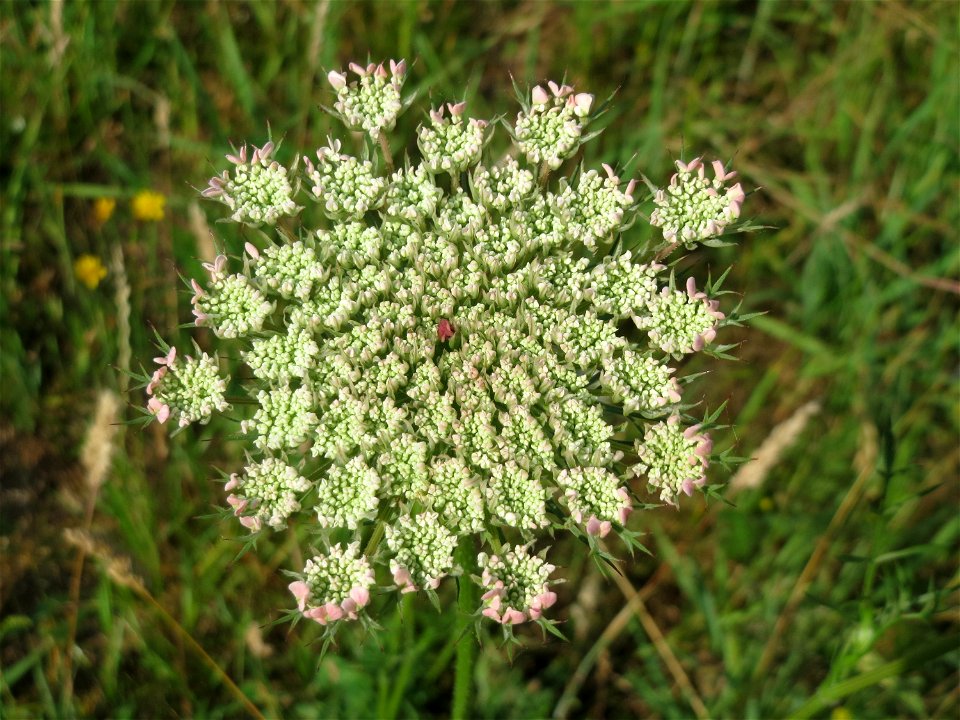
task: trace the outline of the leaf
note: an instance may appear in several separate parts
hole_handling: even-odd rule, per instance
[[[435,590],[429,587],[425,587],[424,591],[431,603],[438,613],[442,613],[442,608],[440,604],[439,598]]]
[[[323,637],[323,643],[318,656],[316,668],[318,673],[328,651],[330,646],[334,643],[336,623],[332,625],[328,625],[325,633]]]
[[[602,134],[605,128],[600,128],[583,135],[582,135],[579,141],[579,145],[581,146]]]
[[[700,241],[701,245],[712,248],[729,247],[737,245],[739,243],[733,242],[729,242],[722,240],[719,238],[710,238]],[[688,246],[688,249],[693,249],[693,246]]]
[[[525,114],[530,112],[530,100],[531,90],[529,87],[526,91],[522,90],[514,77],[512,73],[510,73],[510,78],[517,101],[521,106]]]
[[[536,622],[542,630],[556,637],[565,642],[569,642],[569,640],[557,627],[557,622],[540,617]]]
[[[701,423],[703,427],[714,427],[717,419],[724,410],[728,402],[726,399],[719,405],[713,413],[707,411]]]
[[[512,142],[516,143],[516,138],[514,129],[512,125],[504,118],[500,118],[500,123],[505,129],[511,139]]]
[[[645,554],[652,556],[653,552],[640,542],[638,538],[642,537],[641,533],[629,530],[626,528],[621,528],[618,532],[619,536],[624,543],[630,553],[632,559],[635,557],[635,550],[638,550]]]
[[[403,99],[400,112],[401,113],[405,112],[420,96],[420,90],[418,89],[410,93],[407,97]]]
[[[712,278],[708,278],[705,291],[709,295],[713,295],[719,291],[732,269],[732,266],[728,266],[726,270],[716,280],[712,280]]]

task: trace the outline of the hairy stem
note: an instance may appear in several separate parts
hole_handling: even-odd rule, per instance
[[[679,246],[680,242],[675,242],[668,245],[659,252],[657,254],[654,259],[654,262],[658,262],[662,260],[668,256]]]
[[[384,534],[385,528],[385,524],[383,520],[378,520],[364,551],[364,556],[369,556],[376,551],[378,545]]]
[[[460,637],[456,650],[456,657],[453,701],[451,713],[452,720],[461,720],[470,716],[468,709],[471,700],[473,680],[473,668],[475,656],[474,640],[470,633],[470,628],[477,605],[477,589],[469,574],[475,563],[475,548],[472,539],[468,535],[457,549],[457,560],[464,571],[459,583],[459,597],[460,623],[457,631]]]
[[[392,174],[394,170],[394,162],[393,157],[386,134],[381,130],[378,137],[379,144],[381,149],[388,174]]]
[[[551,169],[548,163],[544,161],[541,167],[538,180],[540,188],[546,188],[548,184],[549,177]]]

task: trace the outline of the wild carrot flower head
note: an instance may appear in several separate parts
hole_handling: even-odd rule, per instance
[[[648,300],[647,314],[633,317],[637,326],[647,331],[651,346],[658,348],[664,352],[676,356],[700,350],[715,339],[718,322],[724,319],[724,314],[718,310],[719,301],[709,299],[706,294],[697,290],[695,280],[691,276],[688,280],[685,291],[670,290],[667,286]]]
[[[646,477],[649,485],[657,491],[664,502],[675,504],[680,493],[692,495],[694,489],[703,486],[706,482],[705,472],[713,445],[708,434],[700,432],[698,424],[684,428],[678,415],[674,414],[665,421],[649,426],[642,439],[636,442],[636,453],[640,461],[634,468],[635,473]]]
[[[736,173],[725,169],[724,164],[719,160],[712,163],[713,179],[709,178],[701,157],[687,163],[676,161],[677,171],[666,188],[658,190],[655,196],[656,208],[650,216],[650,224],[662,228],[665,239],[671,242],[679,242],[691,248],[696,242],[721,235],[726,226],[738,219],[745,195],[739,182],[727,187],[726,182],[736,177]]]
[[[224,170],[221,175],[212,177],[207,188],[202,192],[202,196],[221,200],[232,212],[231,219],[236,222],[254,225],[266,224],[273,225],[279,218],[295,214],[299,209],[293,199],[294,191],[288,176],[288,170],[271,157],[275,149],[273,142],[268,142],[261,148],[254,147],[248,155],[248,148],[245,144],[236,154],[227,154],[227,158],[235,167],[230,171]]]
[[[375,575],[369,561],[359,551],[359,543],[353,543],[344,548],[342,544],[332,546],[325,554],[316,556],[308,560],[303,571],[303,579],[290,583],[289,588],[296,600],[298,608],[306,617],[323,625],[343,619],[354,620],[370,600],[370,591],[375,581]]]
[[[402,60],[398,62],[391,60],[387,65],[371,63],[365,66],[350,62],[349,73],[332,71],[328,75],[328,80],[338,95],[334,107],[347,127],[368,132],[371,137],[376,137],[381,130],[392,130],[402,108],[401,91],[406,76],[406,63]]]
[[[452,174],[462,172],[476,166],[479,162],[484,143],[485,129],[488,123],[484,120],[464,117],[466,102],[450,103],[429,112],[430,125],[420,127],[418,134],[420,149],[426,166],[432,173],[447,172]]]
[[[312,486],[311,482],[299,474],[297,470],[277,458],[267,457],[262,462],[248,464],[243,475],[232,474],[224,489],[231,493],[226,499],[244,526],[257,531],[265,524],[274,529],[285,529],[287,517],[301,509],[300,496]]]
[[[203,194],[229,206],[231,221],[264,226],[263,232],[205,266],[208,277],[191,281],[196,325],[211,328],[221,348],[246,365],[238,374],[240,426],[250,452],[248,466],[228,480],[226,504],[253,534],[293,525],[310,541],[312,558],[290,588],[301,614],[325,625],[359,618],[377,593],[433,591],[451,574],[484,587],[479,613],[507,627],[542,617],[555,602],[543,538],[571,532],[596,550],[601,538],[633,541],[625,525],[644,492],[633,471],[667,504],[703,485],[711,442],[684,408],[674,360],[707,347],[727,321],[710,287],[699,291],[692,277],[678,291],[665,266],[639,253],[627,229],[640,217],[637,184],[607,165],[576,168],[569,178],[550,175],[580,149],[594,96],[552,82],[532,89],[513,128],[517,152],[492,163],[484,150],[495,128],[468,116],[463,101],[430,110],[417,133],[420,155],[395,168],[381,141],[403,107],[404,64],[393,62],[330,72],[335,114],[360,136],[331,138],[289,170],[273,161],[273,145],[240,151]],[[227,404],[214,358],[180,359],[172,349],[148,383],[149,409],[159,421],[203,422]],[[669,190],[654,198],[659,219],[668,218],[667,198],[688,198],[673,214],[698,233],[732,221],[740,193],[705,180],[696,161],[683,167]],[[270,227],[281,216],[301,225],[297,232]],[[677,224],[677,238],[690,235]]]
[[[486,591],[482,597],[483,605],[482,614],[504,625],[513,625],[540,618],[545,610],[551,607],[556,601],[557,596],[548,586],[549,577],[555,568],[540,556],[532,555],[526,546],[517,546],[499,555],[488,555],[482,552],[478,557],[478,563],[482,570],[481,587]]]
[[[197,360],[189,356],[179,357],[175,347],[171,347],[166,355],[154,359],[159,366],[154,372],[146,389],[149,398],[148,407],[161,424],[172,418],[181,428],[193,422],[207,423],[214,412],[221,412],[230,407],[224,396],[227,380],[220,376],[217,361],[203,352]]]
[[[450,574],[454,567],[453,552],[457,544],[456,536],[439,521],[439,516],[433,512],[426,512],[415,515],[400,516],[394,525],[387,527],[386,543],[394,556],[390,562],[390,568],[394,581],[403,593],[425,588],[437,589],[443,576]]]
[[[518,148],[534,166],[543,163],[551,169],[557,169],[565,159],[571,156],[579,146],[581,137],[594,100],[592,95],[585,93],[576,93],[571,86],[557,84],[551,81],[548,85],[549,92],[541,86],[535,87],[531,93],[531,102],[518,116],[514,130]]]

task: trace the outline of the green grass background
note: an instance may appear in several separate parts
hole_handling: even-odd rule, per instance
[[[413,63],[409,86],[422,94],[394,136],[410,138],[428,103],[466,97],[477,117],[515,113],[509,74],[525,84],[562,76],[601,97],[617,91],[608,129],[585,150],[588,162],[628,162],[658,183],[666,180],[675,156],[731,159],[752,194],[745,210],[771,229],[744,236],[739,247],[696,252],[688,262],[699,277],[733,266],[727,286],[744,294],[746,310],[768,313],[724,340],[741,342],[736,363],[714,364],[690,391],[734,425],[719,445],[751,457],[776,425],[813,400],[821,407],[757,485],[732,497],[735,507],[696,500],[636,517],[653,555],[626,564],[625,577],[645,600],[644,621],[627,605],[628,590],[573,553],[556,611],[570,642],[521,631],[523,647],[510,658],[492,633],[483,637],[472,672],[471,715],[478,717],[903,717],[957,717],[960,491],[958,278],[960,274],[958,8],[956,2],[293,2],[71,2],[7,2],[0,6],[0,183],[3,192],[0,285],[0,548],[0,713],[5,717],[240,717],[247,711],[226,677],[267,717],[440,717],[449,715],[459,621],[450,587],[443,614],[412,598],[376,637],[341,632],[339,646],[321,661],[315,628],[264,625],[291,603],[279,568],[296,564],[283,537],[236,561],[238,527],[203,517],[222,501],[210,467],[235,468],[241,448],[214,438],[215,425],[168,438],[162,429],[127,427],[118,434],[111,475],[92,497],[78,459],[99,389],[122,390],[117,366],[129,341],[135,365],[152,357],[152,324],[167,338],[190,316],[176,272],[195,277],[212,251],[209,228],[229,246],[231,236],[212,223],[223,211],[195,195],[233,143],[284,137],[281,160],[322,144],[331,125],[318,106],[332,99],[324,74],[354,59],[404,57]],[[115,267],[95,291],[76,282],[72,262],[90,252],[108,264],[121,247],[126,279]],[[140,189],[155,189],[169,198],[163,223],[136,222],[128,201]],[[78,548],[63,537],[69,527],[87,528],[96,545],[78,574]],[[116,197],[118,210],[102,228],[91,219],[96,197]],[[108,570],[123,561],[143,583],[138,591]],[[684,688],[664,658],[665,645],[691,683]]]

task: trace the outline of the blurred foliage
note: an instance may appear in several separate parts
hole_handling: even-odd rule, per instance
[[[664,183],[673,158],[701,153],[731,160],[753,193],[745,208],[770,229],[740,238],[739,247],[693,253],[683,264],[703,276],[734,266],[726,285],[744,292],[746,309],[768,313],[724,340],[740,342],[740,363],[717,367],[696,385],[708,408],[727,400],[724,419],[736,428],[718,444],[746,457],[765,451],[768,471],[728,496],[735,506],[698,501],[639,515],[652,554],[624,566],[624,580],[641,590],[644,618],[623,610],[629,590],[588,563],[570,565],[558,608],[569,644],[529,632],[512,659],[486,634],[473,671],[477,717],[609,716],[712,717],[955,717],[957,713],[960,420],[958,296],[960,270],[958,5],[945,2],[379,2],[73,2],[9,2],[0,6],[0,184],[2,191],[0,264],[0,578],[0,705],[3,717],[146,716],[235,717],[244,711],[226,676],[268,717],[447,716],[460,626],[449,587],[445,614],[411,598],[374,638],[349,632],[321,661],[313,627],[266,624],[291,603],[279,568],[299,564],[284,539],[237,560],[239,527],[205,518],[222,499],[211,466],[234,468],[243,448],[215,438],[215,426],[168,439],[158,427],[120,431],[110,479],[95,493],[85,481],[80,455],[98,389],[114,389],[136,407],[144,400],[117,369],[152,357],[152,325],[168,338],[189,318],[178,275],[195,276],[218,243],[234,249],[238,238],[212,224],[219,211],[196,198],[230,144],[284,138],[279,157],[322,143],[331,125],[318,106],[331,100],[324,73],[353,59],[403,57],[412,61],[411,84],[422,96],[396,133],[410,139],[429,102],[467,97],[476,116],[510,115],[510,73],[522,83],[562,76],[601,97],[616,93],[608,128],[587,150],[588,162],[610,161]],[[774,453],[764,438],[813,399],[820,410]],[[130,202],[143,189],[167,196],[164,222],[137,220]],[[109,273],[94,289],[77,280],[73,263],[86,254],[100,259]],[[83,565],[63,528],[81,528],[92,542]],[[690,688],[680,687],[649,622],[689,676]],[[101,197],[117,200],[113,215],[103,218]]]

